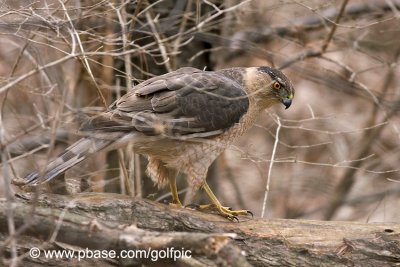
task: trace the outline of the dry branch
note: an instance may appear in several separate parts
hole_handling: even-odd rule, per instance
[[[241,219],[240,223],[229,222],[216,215],[203,213],[187,209],[174,209],[162,204],[115,194],[99,194],[92,193],[73,196],[41,195],[35,204],[29,204],[32,194],[26,194],[14,204],[14,218],[17,228],[24,227],[15,238],[17,241],[23,238],[26,250],[40,240],[47,241],[46,249],[59,248],[59,242],[83,249],[87,247],[93,249],[134,249],[145,248],[164,249],[170,247],[190,249],[193,253],[192,261],[180,261],[181,266],[204,266],[210,264],[217,266],[230,266],[234,263],[244,267],[246,262],[239,250],[245,251],[247,261],[256,266],[369,266],[393,266],[400,261],[400,224],[386,223],[326,222],[322,221],[288,220]],[[0,229],[7,229],[6,201],[1,201],[0,206]],[[9,240],[15,237],[8,237],[2,251],[8,250]],[[2,230],[2,239],[7,238],[6,230]],[[22,261],[27,262],[33,261],[27,255]],[[33,206],[34,208],[33,216],[29,216]],[[234,236],[232,241],[228,242],[229,236]],[[147,263],[144,260],[133,264]],[[156,264],[168,264],[161,261]],[[112,264],[122,264],[120,261]]]
[[[394,0],[390,1],[393,5],[393,6],[387,1],[382,1],[378,0],[359,3],[347,4],[342,5],[341,8],[331,7],[318,11],[313,10],[311,7],[309,9],[315,13],[315,14],[299,18],[297,18],[285,25],[270,27],[265,27],[256,31],[240,31],[235,33],[230,39],[224,40],[217,36],[213,36],[214,38],[209,34],[198,33],[199,38],[206,39],[209,41],[214,42],[218,41],[224,43],[225,46],[231,48],[231,53],[226,57],[237,57],[238,53],[248,53],[249,50],[256,53],[258,52],[254,44],[261,43],[268,43],[278,36],[284,38],[303,38],[305,33],[311,31],[315,31],[323,28],[327,25],[336,25],[335,19],[343,17],[343,20],[355,19],[370,14],[379,17],[386,13],[393,12],[392,7],[400,8],[400,0]],[[262,53],[266,51],[258,51]]]

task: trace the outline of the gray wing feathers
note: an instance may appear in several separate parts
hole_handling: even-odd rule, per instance
[[[192,68],[184,68],[173,72],[152,78],[134,87],[132,91],[122,97],[112,105],[108,116],[101,116],[93,120],[86,128],[91,130],[114,131],[135,131],[150,135],[161,135],[172,136],[199,133],[205,136],[218,134],[239,122],[240,118],[247,112],[249,105],[248,99],[242,84],[223,73],[217,72],[207,72]],[[240,69],[236,69],[237,76],[241,75]]]
[[[170,90],[175,90],[180,87],[184,86],[183,81],[180,83],[178,83],[180,77],[185,76],[190,76],[196,73],[201,73],[202,71],[198,69],[189,67],[185,67],[172,72],[149,79],[143,82],[132,88],[132,90],[136,95],[141,96],[152,94],[159,91],[164,90],[167,88]]]
[[[86,137],[79,140],[66,149],[63,153],[49,163],[44,171],[36,171],[31,173],[24,178],[28,183],[32,184],[36,184],[39,182],[46,182],[54,178],[79,163],[83,160],[88,156],[104,148],[114,141],[108,140],[98,139]]]
[[[151,100],[151,104],[154,111],[157,112],[161,113],[170,112],[177,108],[177,96],[175,91],[168,91],[164,92],[154,96]]]
[[[161,81],[159,77],[157,77],[158,79],[146,85],[142,86],[138,86],[135,88],[133,88],[135,95],[140,96],[148,95],[159,91],[164,89],[167,88],[167,84],[166,80],[162,79]]]

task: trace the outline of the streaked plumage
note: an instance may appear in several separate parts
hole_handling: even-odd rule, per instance
[[[274,104],[280,102],[289,108],[294,94],[293,87],[285,75],[278,70],[267,67],[257,68],[234,68],[217,71],[204,71],[192,68],[183,68],[176,71],[152,78],[138,85],[111,105],[108,111],[91,118],[80,129],[88,135],[69,147],[58,157],[49,163],[44,172],[33,172],[25,177],[26,181],[33,184],[50,180],[80,162],[89,155],[108,147],[119,147],[132,140],[135,152],[147,155],[149,159],[148,172],[154,181],[160,185],[173,182],[177,173],[182,172],[186,174],[190,185],[197,188],[204,184],[208,167],[218,155],[238,137],[251,127],[260,112]]]

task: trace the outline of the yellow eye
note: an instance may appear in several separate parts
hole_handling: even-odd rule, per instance
[[[278,82],[274,82],[273,87],[275,88],[273,89],[279,90],[281,88],[281,84]]]

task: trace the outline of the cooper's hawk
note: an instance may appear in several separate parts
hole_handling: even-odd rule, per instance
[[[80,162],[90,155],[102,149],[120,147],[132,141],[134,151],[148,156],[147,172],[154,182],[161,186],[169,184],[174,205],[182,206],[178,196],[175,179],[179,172],[186,174],[188,184],[194,189],[203,188],[210,198],[213,206],[225,217],[232,219],[239,215],[248,214],[246,210],[233,211],[222,206],[205,181],[208,168],[218,155],[222,152],[238,137],[251,127],[259,114],[265,109],[276,103],[283,103],[287,109],[291,105],[294,92],[291,82],[281,71],[268,67],[254,67],[250,68],[233,68],[216,71],[204,71],[193,68],[185,68],[149,79],[136,86],[110,106],[109,110],[94,117],[82,125],[81,131],[88,135],[69,147],[41,171],[33,172],[25,177],[27,183],[36,184],[49,181]]]

